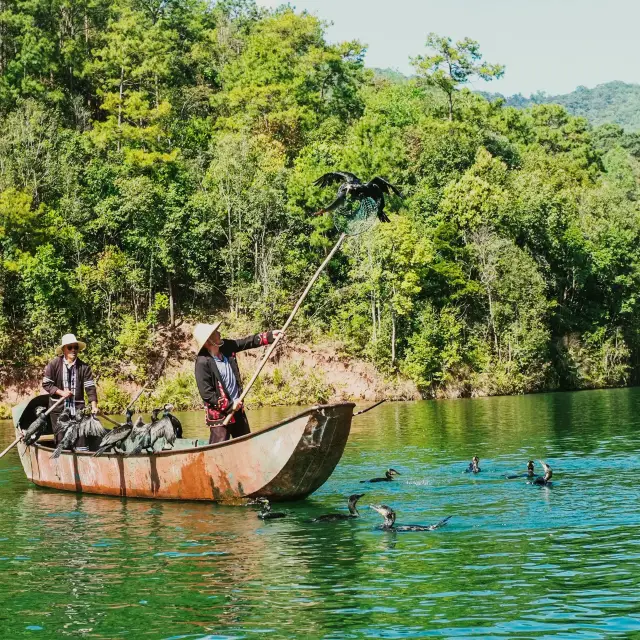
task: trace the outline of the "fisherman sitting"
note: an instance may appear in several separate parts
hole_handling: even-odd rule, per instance
[[[65,334],[62,339],[60,346],[56,348],[56,356],[46,365],[42,385],[46,392],[51,396],[49,400],[49,408],[55,404],[54,396],[65,398],[65,402],[54,409],[50,414],[52,427],[57,445],[64,434],[58,428],[58,418],[65,407],[73,417],[85,407],[84,392],[90,401],[93,414],[98,412],[98,401],[95,381],[90,366],[78,358],[78,352],[87,348],[85,343],[76,339],[75,334]],[[86,440],[82,436],[77,443],[75,450],[87,450]]]
[[[235,353],[273,343],[281,331],[275,330],[235,340],[228,339],[222,340],[219,330],[221,322],[213,324],[197,324],[193,331],[198,353],[195,364],[195,375],[199,391],[206,409],[206,423],[210,430],[209,444],[213,444],[250,433],[249,424],[240,399],[242,392],[241,379]],[[222,423],[230,412],[234,412],[230,422],[225,427]]]

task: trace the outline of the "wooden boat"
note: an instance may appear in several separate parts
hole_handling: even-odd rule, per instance
[[[63,452],[57,460],[51,459],[53,440],[43,440],[28,448],[22,441],[17,445],[21,462],[28,478],[37,485],[70,491],[116,496],[181,500],[232,501],[239,498],[264,496],[274,501],[301,499],[318,489],[330,476],[342,456],[349,435],[354,406],[352,402],[312,407],[280,422],[244,436],[211,446],[205,440],[177,439],[174,449],[127,457],[120,454],[105,454],[96,458],[89,452]],[[39,396],[12,409],[16,438],[35,418],[35,407],[46,406],[49,396]]]

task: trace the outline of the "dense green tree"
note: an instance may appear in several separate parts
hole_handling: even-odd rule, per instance
[[[72,329],[91,341],[93,362],[105,375],[144,380],[160,331],[181,321],[231,311],[243,324],[278,325],[340,233],[329,216],[311,216],[335,194],[312,184],[325,171],[344,169],[368,179],[380,174],[400,186],[404,196],[387,198],[389,220],[346,242],[308,296],[295,327],[309,338],[330,334],[347,351],[371,360],[386,375],[409,375],[425,395],[523,392],[544,389],[606,386],[638,381],[640,370],[640,189],[640,137],[610,124],[593,129],[586,120],[543,100],[521,110],[461,89],[474,77],[500,77],[503,67],[484,63],[477,42],[429,36],[430,53],[414,59],[419,76],[400,83],[374,76],[363,68],[364,47],[356,42],[329,44],[321,20],[286,7],[274,11],[259,8],[250,0],[226,0],[212,5],[198,0],[55,0],[5,0],[0,11],[0,362],[0,375],[41,364],[62,334]]]
[[[466,38],[455,43],[448,37],[444,37],[432,32],[427,36],[426,47],[431,50],[430,55],[422,55],[415,57],[412,61],[419,78],[423,79],[426,83],[439,89],[446,95],[449,120],[453,120],[453,97],[456,91],[476,77],[480,78],[486,81],[502,77],[504,73],[504,66],[497,64],[490,64],[482,60],[479,45],[476,41]]]

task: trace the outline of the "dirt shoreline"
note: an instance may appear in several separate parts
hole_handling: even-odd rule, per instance
[[[289,343],[276,352],[273,359],[267,363],[256,385],[249,395],[246,403],[250,407],[307,404],[317,402],[332,402],[348,400],[366,402],[374,402],[382,399],[393,400],[415,400],[423,398],[413,383],[399,375],[389,379],[379,373],[372,364],[340,353],[339,345],[328,341],[312,346]],[[0,418],[6,417],[9,408],[35,395],[42,393],[41,378],[33,376],[31,380],[23,380],[18,384],[8,384],[0,390]],[[170,395],[173,382],[187,380],[189,385],[195,384],[191,381],[195,353],[187,351],[187,358],[170,358],[158,386],[160,391]],[[104,392],[108,391],[112,396],[114,387],[122,397],[132,397],[142,387],[129,381],[116,381],[104,378],[97,381],[100,404],[109,403]],[[264,348],[238,354],[239,365],[245,381],[250,377],[264,353]],[[173,399],[176,404],[184,409],[202,407],[193,385],[188,396]]]

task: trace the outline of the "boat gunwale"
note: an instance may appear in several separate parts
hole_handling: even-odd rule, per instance
[[[151,456],[168,456],[177,454],[210,451],[211,450],[225,447],[240,443],[283,426],[299,418],[318,412],[319,410],[337,407],[356,406],[354,402],[344,401],[330,404],[315,405],[280,421],[256,431],[248,434],[217,443],[186,448],[162,450],[151,454],[144,453],[128,456],[126,454],[109,452],[100,455],[100,458],[108,458],[112,457],[121,458],[147,458]],[[65,456],[72,455],[94,457],[95,452],[91,451],[71,451],[63,450],[61,455]],[[53,451],[55,447],[46,447],[37,442],[32,447],[46,451]],[[14,421],[14,427],[17,432],[21,431]]]

